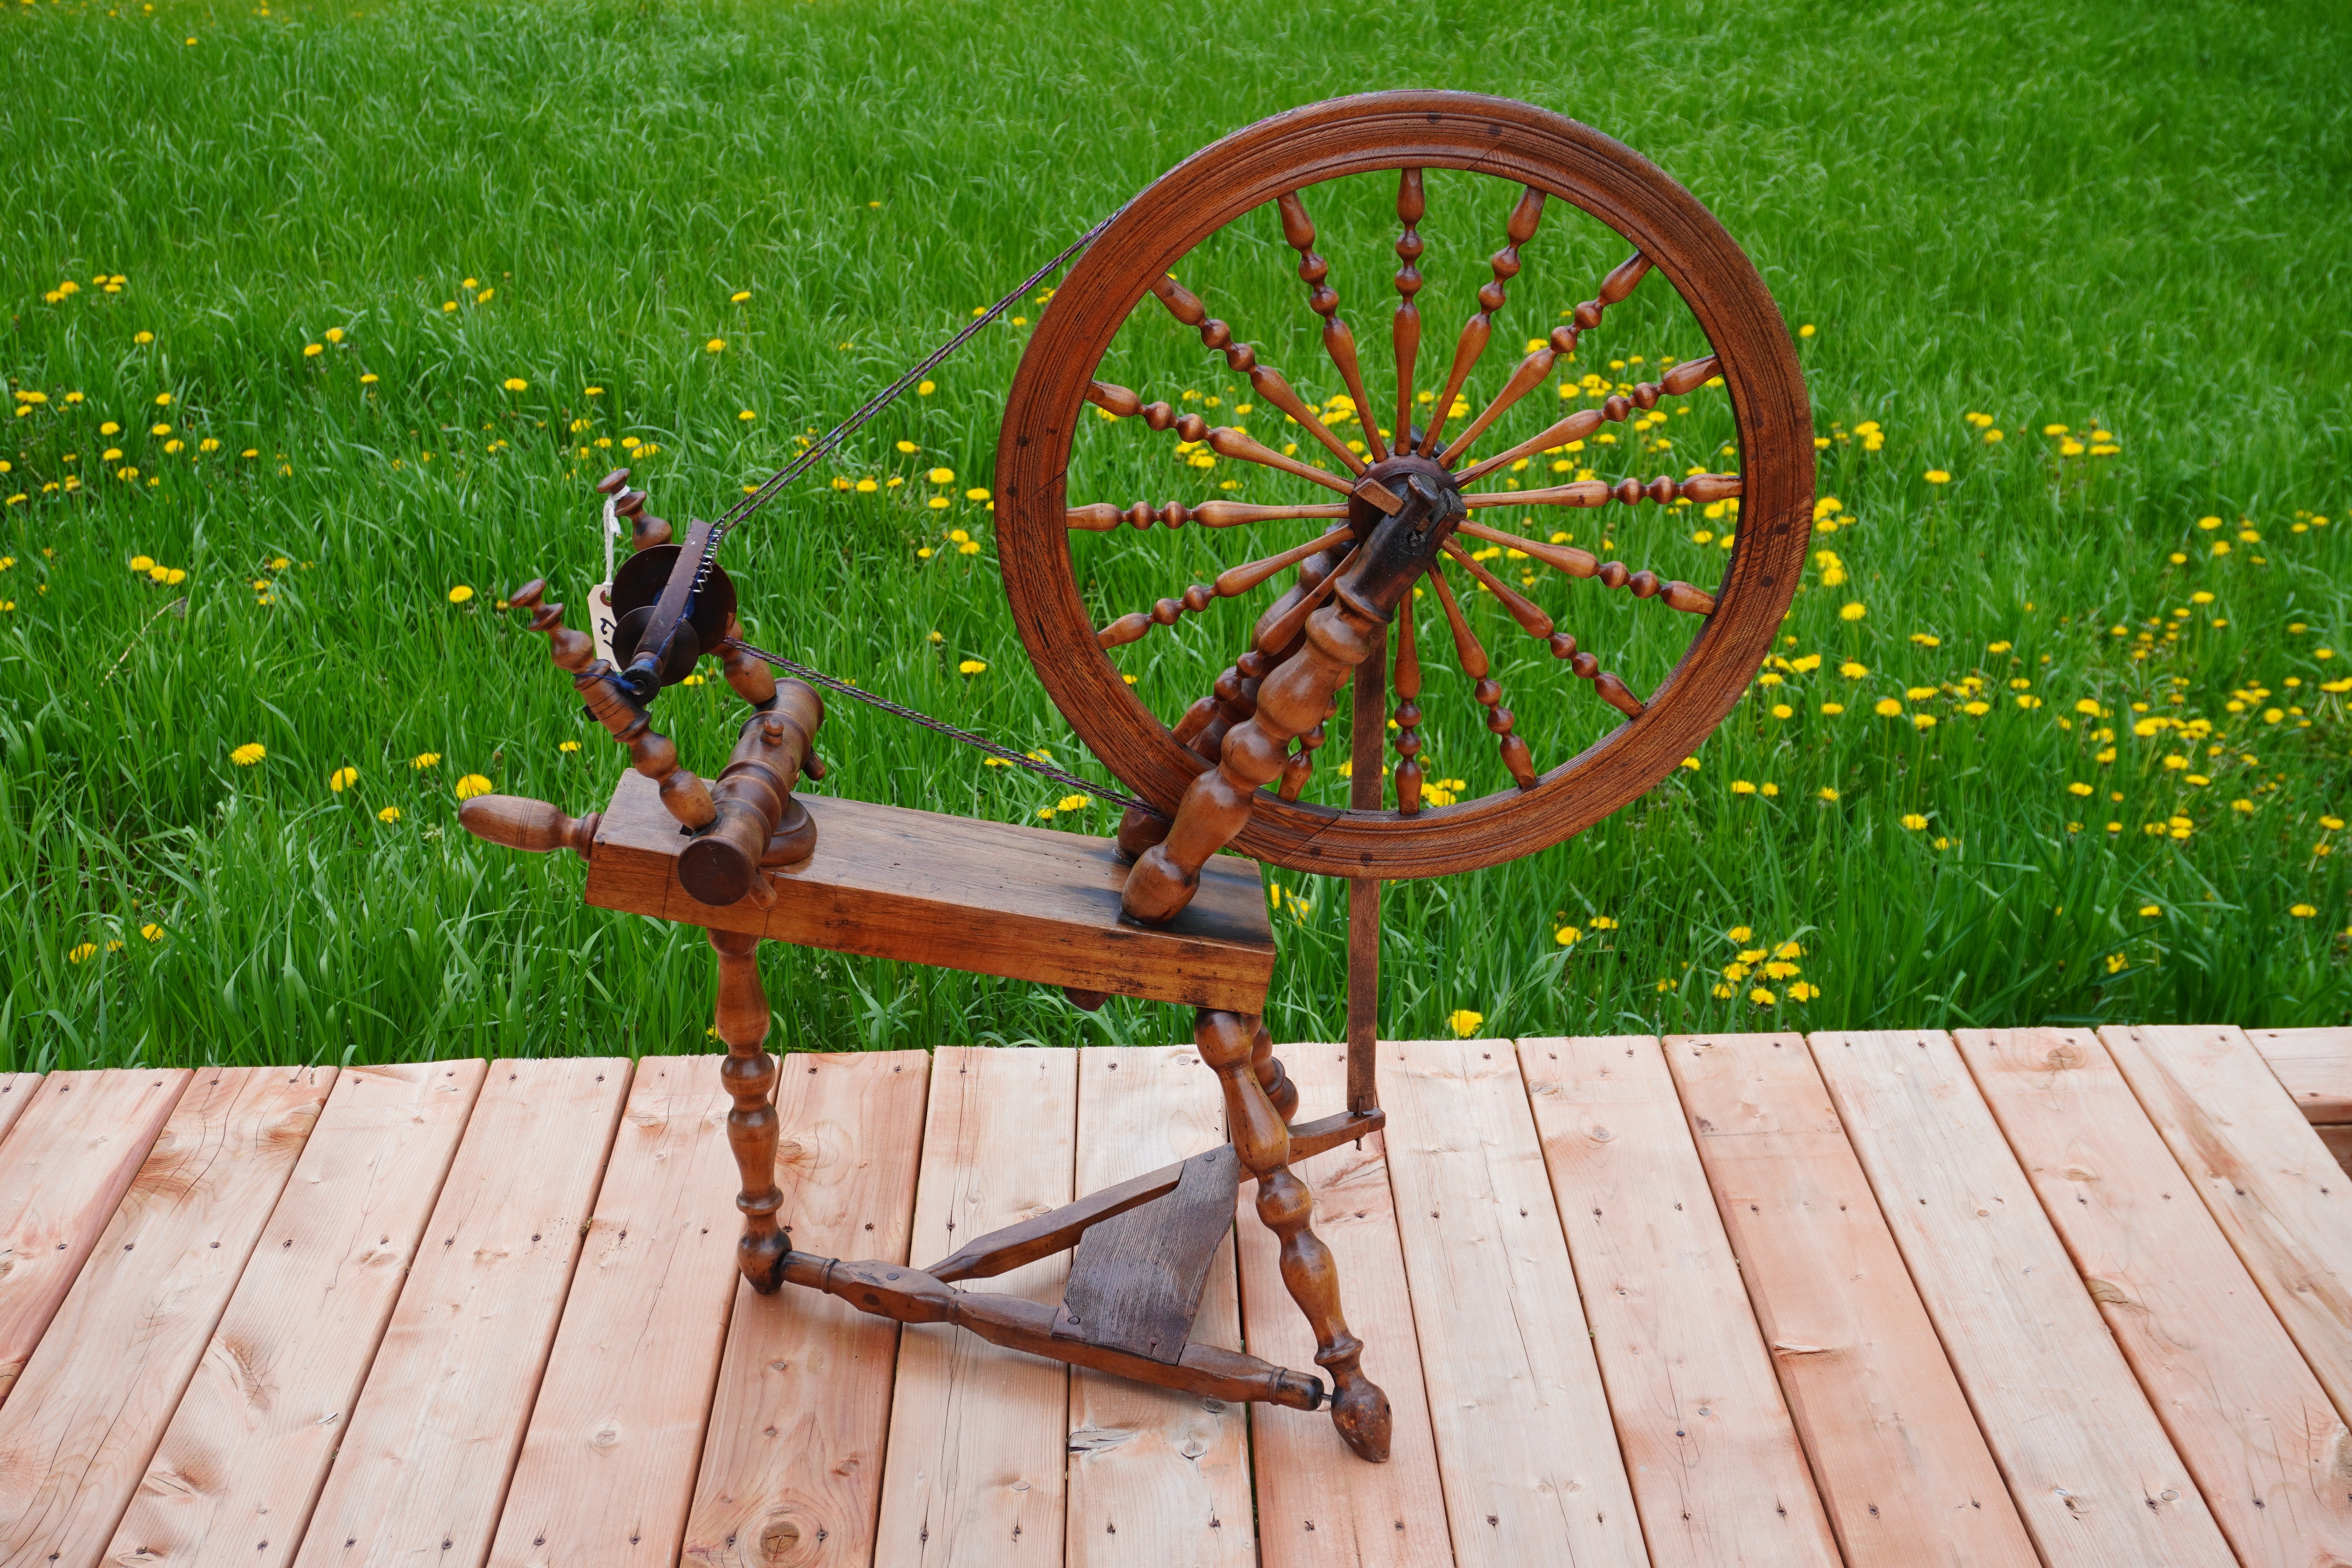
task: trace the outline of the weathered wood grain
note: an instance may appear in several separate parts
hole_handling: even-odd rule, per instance
[[[120,1568],[275,1568],[290,1562],[480,1087],[485,1063],[476,1060],[345,1068],[340,1075],[103,1558]]]
[[[2305,1123],[2243,1034],[2233,1026],[2105,1027],[2100,1035],[2144,1109],[2341,1415],[2352,1413],[2352,1185],[2314,1131]]]
[[[683,841],[651,781],[625,773],[598,827],[585,894],[593,905],[814,946],[1089,990],[1253,1013],[1261,1011],[1275,957],[1261,874],[1255,863],[1230,855],[1211,859],[1191,908],[1162,928],[1120,923],[1120,900],[1129,869],[1115,858],[1111,840],[803,793],[795,795],[816,826],[818,850],[803,865],[772,868],[775,903],[764,909],[753,898],[716,909],[688,896],[676,872]]]
[[[2352,1561],[2352,1476],[2337,1473],[2352,1451],[2352,1436],[2204,1207],[2191,1197],[2181,1171],[2096,1037],[2084,1030],[1958,1031],[1955,1042],[2100,1310],[2243,1568],[2307,1568],[2314,1561]]]
[[[1664,1050],[1753,1308],[1842,1551],[1851,1565],[1901,1562],[1921,1541],[1939,1543],[1938,1568],[2035,1568],[2037,1558],[1801,1035],[1669,1036]]]
[[[1325,1415],[1260,1404],[1251,1412],[1260,1549],[1265,1568],[1451,1568],[1454,1561],[1412,1303],[1381,1132],[1356,1145],[1342,1145],[1292,1165],[1315,1194],[1314,1226],[1338,1262],[1347,1321],[1364,1343],[1363,1370],[1389,1394],[1393,1416],[1391,1458],[1383,1465],[1368,1465],[1348,1450]],[[1257,1222],[1245,1187],[1237,1227],[1245,1345],[1252,1353],[1283,1365],[1310,1370],[1316,1342],[1281,1280],[1276,1237]],[[1279,1047],[1279,1053],[1306,1108],[1337,1106],[1346,1096],[1349,1054],[1342,1044]]]
[[[705,1568],[852,1568],[872,1564],[899,1326],[816,1292],[789,1288],[765,1297],[739,1282],[682,1554]],[[781,1216],[799,1250],[853,1259],[908,1260],[930,1059],[925,1051],[791,1056],[782,1063],[777,1100],[781,1129],[777,1175],[786,1199]]]
[[[1646,1563],[1640,1529],[1516,1054],[1508,1040],[1385,1043],[1389,1157],[1434,1433],[1456,1560],[1469,1565],[1570,1561],[1582,1568]]]
[[[1839,1568],[1840,1558],[1695,1148],[1657,1038],[1646,1037],[1523,1039],[1517,1047],[1552,1186],[1580,1284],[1615,1428],[1655,1566],[1802,1565]]]
[[[34,1093],[44,1075],[33,1072],[0,1072],[0,1142],[5,1142],[8,1132],[32,1100]]]
[[[0,1152],[0,1405],[9,1401],[14,1385],[192,1077],[185,1068],[142,1068],[54,1072],[38,1086]]]
[[[237,1067],[203,1068],[184,1092],[21,1377],[0,1425],[0,1563],[11,1568],[93,1568],[130,1500],[313,1125],[336,1069]]]
[[[1013,1560],[1054,1563],[1063,1560],[1068,1368],[993,1345],[950,1325],[908,1325],[901,1335],[875,1559],[894,1568],[954,1568]],[[1077,1053],[1064,1049],[942,1047],[934,1057],[911,1243],[918,1262],[953,1251],[960,1239],[1067,1203],[1073,1195]],[[1057,1253],[989,1281],[982,1288],[1050,1303],[1059,1300],[1067,1256]]]
[[[2318,1125],[2313,1129],[2320,1137],[2323,1144],[2347,1173],[2352,1173],[2352,1125]]]
[[[677,1561],[736,1280],[734,1247],[740,1222],[731,1204],[734,1167],[725,1131],[730,1098],[720,1078],[718,1056],[646,1058],[639,1060],[501,1515],[489,1562],[512,1568],[584,1564],[656,1568]]]
[[[1948,1037],[1925,1032],[1815,1035],[1815,1060],[2028,1530],[2049,1568],[2225,1568],[2234,1561],[2205,1503],[2149,1406]]]
[[[2309,1121],[2315,1124],[2352,1124],[2352,1027],[2320,1027],[2246,1031],[2247,1036]]]
[[[479,1568],[486,1559],[614,1135],[631,1068],[625,1057],[494,1061],[441,1192],[296,1559],[302,1568],[385,1568],[425,1560],[444,1568]]]
[[[1066,1562],[1074,1568],[1158,1568],[1178,1563],[1199,1568],[1255,1568],[1257,1558],[1251,1516],[1246,1407],[1178,1391],[1147,1386],[1098,1372],[1075,1368],[1070,1374]],[[1227,1136],[1218,1080],[1192,1047],[1091,1048],[1079,1053],[1075,1189],[1088,1193],[1223,1143]],[[1236,1350],[1243,1348],[1231,1232],[1213,1254],[1191,1336],[1194,1342]]]

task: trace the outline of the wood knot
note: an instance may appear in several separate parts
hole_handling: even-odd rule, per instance
[[[796,1521],[788,1518],[771,1519],[762,1528],[760,1536],[760,1552],[762,1559],[769,1562],[779,1562],[797,1547],[801,1540],[802,1532]]]

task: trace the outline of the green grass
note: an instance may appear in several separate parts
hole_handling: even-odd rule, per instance
[[[1389,890],[1384,1029],[1422,1037],[1466,1009],[1491,1033],[2156,1019],[2337,1024],[2350,1015],[2345,834],[2348,626],[2352,45],[2340,7],[1621,4],[1593,8],[614,4],[205,6],[13,3],[0,18],[0,143],[10,149],[0,370],[27,402],[1,443],[0,641],[0,1068],[705,1048],[710,965],[698,934],[583,907],[578,862],[488,849],[455,826],[461,775],[589,810],[621,766],[499,595],[544,572],[574,601],[601,566],[582,443],[633,436],[662,514],[711,513],[1095,218],[1209,139],[1285,106],[1381,85],[1471,87],[1559,109],[1626,140],[1695,190],[1750,252],[1803,339],[1843,584],[1807,574],[1779,670],[1669,784],[1581,839],[1505,868]],[[1006,616],[984,509],[997,415],[1026,330],[1002,323],[729,547],[758,639],[1100,777],[1035,685]],[[765,961],[782,1044],[1181,1038],[1173,1010],[1121,1002],[1088,1017],[1041,988],[782,948]],[[838,793],[1030,821],[1060,792],[882,716],[834,702],[823,740]],[[1189,268],[1187,280],[1317,397],[1336,393],[1270,214],[1256,214]],[[1283,872],[1276,1035],[1328,1037],[1341,1026],[1342,889]],[[1078,563],[1106,618],[1237,558],[1243,542],[1192,530],[1081,541]],[[1599,732],[1607,713],[1484,603],[1473,608],[1543,765]],[[1428,313],[1442,358],[1508,201],[1433,180]],[[1137,427],[1084,436],[1074,499],[1206,498],[1231,470],[1194,471]],[[1336,278],[1363,340],[1378,343],[1391,257],[1377,190],[1318,196]],[[1537,336],[1617,258],[1590,223],[1554,212],[1504,321]],[[1535,592],[1643,688],[1673,655],[1662,610],[1559,581]],[[1118,656],[1170,717],[1236,651],[1237,606]],[[1108,371],[1155,395],[1234,396],[1232,375],[1148,314],[1125,330]],[[1577,370],[1701,352],[1686,317],[1654,282],[1589,341]],[[1441,668],[1425,700],[1433,770],[1483,795],[1506,782],[1460,681]],[[1629,561],[1711,582],[1723,523],[1645,509],[1613,531]],[[706,773],[724,755],[732,700],[716,682],[669,695],[659,720]],[[1729,429],[1717,390],[1665,429],[1694,463]],[[1796,942],[1800,976],[1721,978],[1740,952]],[[2119,453],[2063,458],[2048,425],[2113,433]],[[1251,499],[1307,499],[1286,479],[1243,476]],[[186,574],[173,585],[125,569],[139,555]],[[956,527],[982,547],[918,557]],[[1055,820],[1108,832],[1101,805]],[[2146,716],[2211,726],[2136,735]]]

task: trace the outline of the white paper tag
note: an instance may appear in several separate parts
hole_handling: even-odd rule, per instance
[[[613,651],[612,637],[616,619],[611,605],[610,582],[595,584],[589,592],[590,611],[596,657],[609,664],[616,664]]]

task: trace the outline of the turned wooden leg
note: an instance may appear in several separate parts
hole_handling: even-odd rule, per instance
[[[1295,1118],[1298,1102],[1298,1091],[1288,1079],[1282,1063],[1274,1055],[1270,1033],[1261,1017],[1253,1042],[1251,1067],[1257,1080],[1286,1125]]]
[[[1308,1227],[1314,1200],[1308,1187],[1288,1170],[1289,1135],[1286,1121],[1272,1102],[1253,1067],[1255,1043],[1264,1037],[1260,1018],[1205,1008],[1197,1015],[1196,1045],[1221,1079],[1234,1145],[1242,1163],[1256,1176],[1258,1217],[1278,1238],[1281,1271],[1286,1287],[1307,1319],[1318,1344],[1316,1361],[1331,1373],[1335,1387],[1331,1415],[1339,1434],[1357,1455],[1374,1463],[1387,1460],[1390,1452],[1391,1416],[1388,1397],[1360,1370],[1362,1342],[1348,1330],[1341,1310],[1336,1265],[1328,1249]]]
[[[746,1220],[737,1251],[739,1268],[756,1291],[772,1294],[781,1287],[790,1236],[776,1221],[783,1198],[775,1178],[779,1120],[772,1101],[777,1077],[775,1060],[764,1048],[771,1016],[757,971],[758,936],[711,930],[708,939],[718,956],[719,978],[715,1026],[729,1052],[720,1070],[734,1104],[728,1120],[730,1144],[738,1164],[742,1187],[736,1201]]]

